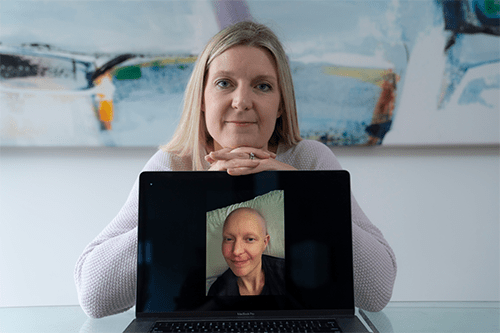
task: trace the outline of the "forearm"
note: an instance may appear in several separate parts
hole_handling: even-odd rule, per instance
[[[94,318],[98,318],[125,311],[135,304],[136,276],[137,244],[137,227],[132,230],[109,239],[99,244],[95,244],[97,240],[89,245],[78,261],[75,271],[75,280],[79,298],[82,308],[87,315]]]
[[[354,280],[355,302],[356,306],[365,310],[374,312],[382,310],[387,304],[391,298],[397,271],[396,259],[394,253],[382,234],[379,229],[372,224],[358,206],[357,202],[353,198],[353,222],[352,226],[353,246],[353,260]]]
[[[137,247],[137,232],[138,214],[137,191],[138,185],[137,180],[126,202],[118,214],[108,226],[87,246],[78,260],[75,269],[75,282],[81,307],[88,316],[96,318],[118,313],[126,310],[135,304]]]

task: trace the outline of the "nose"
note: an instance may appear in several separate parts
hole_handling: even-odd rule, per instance
[[[233,246],[233,251],[232,251],[234,256],[239,256],[243,254],[244,253],[244,249],[243,246],[240,241],[236,241]]]
[[[250,89],[246,87],[239,86],[234,92],[232,103],[233,110],[234,109],[240,111],[244,111],[248,110],[252,108],[252,102],[251,89]]]

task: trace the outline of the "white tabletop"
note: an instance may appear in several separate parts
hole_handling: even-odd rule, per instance
[[[390,302],[388,306],[381,312],[373,312],[359,311],[361,317],[371,324],[374,332],[382,332],[386,333],[397,332],[426,332],[430,333],[437,332],[442,333],[446,332],[455,333],[470,333],[474,332],[495,333],[500,333],[500,302]]]
[[[370,324],[373,332],[429,332],[451,332],[455,333],[464,332],[477,332],[500,333],[500,302],[391,302],[384,310],[376,313],[359,311],[360,317]],[[48,306],[46,307],[6,307],[0,308],[0,333],[60,333],[89,333],[93,332],[100,333],[122,333],[135,316],[135,309],[123,313],[99,319],[88,318],[79,306]]]
[[[135,317],[135,310],[133,309],[123,313],[99,319],[93,319],[88,317],[83,311],[80,306],[49,306],[45,307],[22,307],[0,308],[0,333],[60,333],[92,333],[101,333],[123,332],[128,325]]]

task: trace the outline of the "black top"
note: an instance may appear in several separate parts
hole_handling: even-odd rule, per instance
[[[285,281],[284,277],[285,267],[285,259],[266,255],[262,255],[262,266],[265,276],[265,284],[260,295],[285,295]],[[209,289],[208,296],[240,296],[239,289],[237,282],[238,278],[229,267],[221,276],[219,276]]]

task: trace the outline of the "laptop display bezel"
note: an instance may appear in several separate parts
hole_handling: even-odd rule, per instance
[[[330,317],[334,315],[354,315],[353,277],[352,266],[352,233],[350,199],[350,179],[348,171],[341,170],[337,171],[270,171],[252,175],[233,177],[224,172],[198,172],[188,171],[166,172],[144,172],[140,175],[139,190],[139,216],[138,239],[136,318],[232,318],[236,319],[247,318],[287,317],[292,316],[297,318],[324,317]],[[343,295],[344,301],[335,303],[346,305],[327,308],[305,309],[271,309],[261,310],[253,308],[237,310],[211,310],[195,309],[187,311],[142,311],[145,297],[141,293],[144,289],[146,279],[143,271],[145,253],[141,249],[147,241],[147,232],[148,216],[146,212],[151,204],[151,186],[162,187],[173,193],[178,192],[180,187],[188,187],[192,191],[202,192],[213,186],[218,183],[219,188],[232,188],[236,191],[248,191],[258,195],[267,191],[279,189],[284,190],[286,199],[288,193],[298,193],[303,191],[310,198],[324,201],[331,197],[333,201],[328,208],[330,213],[322,218],[339,223],[338,227],[341,232],[336,236],[341,238],[334,240],[343,247],[337,252],[342,252],[343,260],[338,261],[335,268],[343,272],[341,282],[337,287],[344,290]],[[295,210],[300,204],[294,201],[285,206],[285,216],[297,215]],[[308,221],[304,221],[304,229],[311,225]],[[206,209],[216,208],[212,202]],[[341,198],[343,202],[336,202]],[[218,206],[227,204],[222,202]]]

